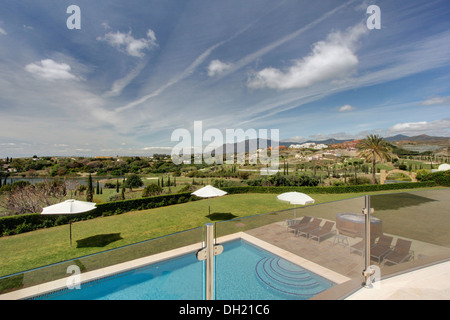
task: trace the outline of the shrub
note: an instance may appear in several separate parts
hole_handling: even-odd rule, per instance
[[[162,188],[158,185],[153,183],[145,187],[143,193],[142,192],[142,197],[147,197],[157,195],[161,193],[162,192]]]
[[[250,174],[249,172],[240,171],[238,175],[239,178],[245,180],[247,180],[249,178]]]
[[[217,188],[232,187],[236,186],[240,186],[242,185],[241,182],[233,180],[215,179],[213,179],[211,185]]]
[[[140,187],[144,184],[143,183],[141,179],[137,174],[132,174],[128,176],[124,184],[124,186],[131,189],[136,187]]]
[[[121,195],[117,194],[112,194],[114,195],[111,195],[108,199],[109,202],[116,201],[122,200],[121,199]]]
[[[319,184],[319,180],[317,178],[306,175],[296,176],[286,176],[279,173],[268,177],[262,177],[252,180],[248,180],[247,184],[250,186],[279,186],[277,187],[284,186],[316,186]]]
[[[420,170],[418,173],[416,178],[420,181],[433,181],[442,186],[450,186],[450,170],[434,172],[432,173],[425,170]]]
[[[348,183],[351,185],[358,185],[371,184],[372,182],[372,180],[370,178],[366,177],[358,177],[355,181],[355,178],[353,177],[351,177],[348,179]]]
[[[103,185],[105,189],[115,189],[116,187],[116,183],[109,182],[105,182],[107,183],[103,183],[105,184]]]
[[[339,180],[336,180],[332,182],[332,186],[344,186],[347,184],[343,181]]]
[[[187,184],[181,188],[178,192],[179,193],[191,192],[194,191],[194,187],[192,185],[188,184]]]

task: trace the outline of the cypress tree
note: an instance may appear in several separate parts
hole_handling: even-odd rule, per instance
[[[91,202],[93,202],[93,191],[92,178],[91,174],[89,174],[88,183],[88,187],[86,195],[86,201]]]

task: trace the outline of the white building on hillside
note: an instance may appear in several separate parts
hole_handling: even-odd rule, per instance
[[[293,144],[289,146],[289,148],[296,149],[308,149],[321,150],[327,148],[328,148],[328,146],[324,144],[317,144],[312,142],[310,143],[297,144],[295,145]]]

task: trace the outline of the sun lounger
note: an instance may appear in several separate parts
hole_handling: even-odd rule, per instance
[[[320,243],[322,237],[324,237],[330,234],[334,233],[334,231],[332,229],[334,225],[334,222],[328,221],[326,221],[324,225],[321,227],[310,232],[309,231],[308,238],[311,239],[318,239],[316,240]]]
[[[289,231],[289,227],[293,226],[294,225],[299,223],[299,220],[293,219],[288,219],[284,222],[286,223],[286,227],[287,231]]]
[[[361,241],[357,243],[350,247],[350,253],[353,253],[351,252],[356,251],[358,254],[363,255],[365,250],[365,239],[362,239]],[[375,236],[372,236],[370,242],[371,242],[370,246],[372,247],[374,245],[375,241]]]
[[[371,247],[371,257],[378,260],[379,264],[386,254],[388,254],[391,250],[391,245],[393,238],[394,237],[383,235],[382,234],[378,240],[375,245]]]
[[[320,225],[322,221],[322,219],[314,218],[309,224],[301,228],[297,228],[296,231],[296,236],[301,235],[305,235],[307,238],[308,233],[320,227]]]
[[[365,248],[365,241],[363,238],[361,241],[355,244],[350,247],[350,253],[353,253],[351,252],[356,251],[358,254],[363,255]]]
[[[311,221],[312,217],[308,216],[304,216],[301,221],[296,220],[294,220],[298,222],[287,226],[288,231],[294,231],[294,233],[295,233],[297,229],[306,226]]]
[[[384,258],[383,263],[385,263],[398,264],[406,261],[409,260],[414,257],[414,252],[410,250],[412,242],[412,241],[402,239],[398,238],[395,245],[391,252],[388,253]]]

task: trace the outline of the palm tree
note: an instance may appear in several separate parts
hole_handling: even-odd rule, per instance
[[[377,160],[388,160],[392,158],[393,154],[390,146],[382,137],[378,135],[374,135],[370,134],[357,145],[358,150],[358,156],[365,158],[366,161],[372,161],[372,180],[373,184],[376,184],[375,172],[375,165]]]

